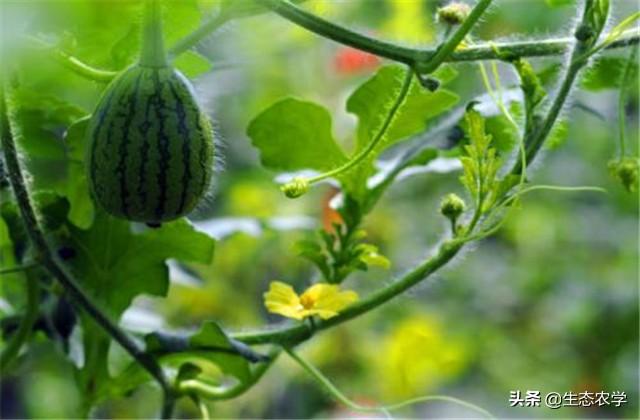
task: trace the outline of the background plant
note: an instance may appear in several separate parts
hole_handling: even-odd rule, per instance
[[[612,121],[610,108],[594,109],[577,97],[571,110],[566,105],[572,86],[590,90],[616,89],[638,80],[632,51],[638,37],[623,5],[612,18],[607,2],[592,1],[576,4],[577,24],[550,42],[481,42],[467,33],[489,2],[480,2],[465,24],[450,29],[433,23],[434,4],[416,14],[395,2],[377,15],[371,8],[312,2],[303,9],[274,0],[260,2],[166,3],[165,36],[178,65],[189,77],[199,77],[203,97],[219,90],[234,76],[251,85],[216,114],[222,130],[227,130],[229,168],[220,175],[220,192],[189,221],[181,220],[152,231],[95,213],[83,177],[83,135],[86,119],[105,83],[136,57],[140,3],[71,3],[53,11],[46,2],[35,10],[52,15],[27,31],[7,26],[5,48],[12,64],[4,67],[3,132],[3,289],[6,305],[3,369],[22,369],[26,383],[53,360],[70,360],[50,377],[52,389],[73,381],[83,399],[67,407],[26,403],[34,413],[65,416],[97,410],[149,415],[157,408],[117,400],[136,387],[136,402],[152,392],[145,366],[165,388],[165,415],[180,396],[181,411],[208,413],[205,400],[235,398],[254,386],[276,358],[280,347],[292,347],[313,336],[314,356],[330,374],[359,367],[365,371],[341,378],[368,384],[367,375],[389,377],[389,384],[372,389],[385,403],[420,395],[461,374],[460,391],[471,385],[474,370],[495,387],[499,407],[515,382],[489,355],[512,351],[540,338],[561,340],[560,354],[546,359],[556,363],[604,334],[589,333],[606,307],[611,321],[628,330],[588,356],[579,356],[556,386],[579,387],[578,381],[634,386],[622,379],[634,359],[634,299],[619,300],[614,290],[628,290],[635,245],[627,232],[638,204],[613,183],[605,185],[610,195],[539,193],[519,210],[510,211],[520,195],[538,185],[604,185],[607,161],[616,155],[614,141],[586,141],[615,125],[597,120],[601,113]],[[259,323],[262,293],[276,277],[304,289],[312,279],[359,289],[361,300],[327,320],[289,324],[273,329],[228,333]],[[446,272],[450,280],[437,285],[427,316],[419,301],[406,308],[387,306],[356,322],[346,338],[337,330],[329,340],[319,332],[372,310],[411,287],[450,261],[466,243],[491,234],[506,223],[498,242],[482,244],[466,268]],[[587,255],[605,245],[603,277],[616,285],[603,294],[600,286],[589,287],[587,303],[562,316],[563,338],[552,328],[536,328],[545,307],[564,306],[572,292],[556,305],[557,291],[584,284],[573,276],[591,278]],[[138,295],[167,295],[169,277],[183,281],[173,285],[165,302],[137,300],[136,308],[153,306],[164,315],[166,325],[136,326],[125,318],[109,338],[63,279],[73,278],[107,320],[117,320]],[[437,50],[421,50],[365,38],[316,18],[324,6],[325,12],[379,29],[388,38],[437,45],[439,31],[450,36]],[[343,51],[267,14],[265,6],[311,31],[402,63],[405,67],[366,58],[357,66],[345,67]],[[270,181],[273,172],[256,172],[246,141],[234,141],[246,129],[264,167],[280,172],[314,169],[315,174],[297,174],[296,201],[287,202]],[[629,141],[611,166],[625,188],[634,189],[633,142]],[[464,198],[467,211],[448,226],[437,214],[440,198],[451,191]],[[460,69],[442,61],[494,60],[483,83],[459,78]],[[582,239],[593,217],[574,218],[595,211],[607,224],[604,242]],[[243,414],[232,404],[215,404],[215,415],[266,415],[264,398]],[[487,266],[505,267],[509,257],[514,262],[500,285],[487,273],[491,297],[481,292]],[[522,171],[546,144],[558,148],[533,175]],[[335,169],[342,196],[308,180]],[[293,31],[265,44],[244,27],[269,32],[271,25]],[[495,2],[495,15],[474,32],[504,22],[511,6]],[[21,194],[13,143],[23,152],[23,176],[31,185]],[[250,42],[270,56],[243,61],[242,43]],[[567,249],[560,237],[582,250],[561,260],[547,243]],[[237,27],[189,50],[216,28],[232,20]],[[604,170],[575,175],[570,166],[594,161]],[[340,73],[329,77],[314,74],[334,56]],[[493,329],[477,317],[501,315],[510,321]],[[135,363],[112,342],[113,334],[129,342]],[[343,122],[344,97],[337,92],[348,92],[345,109],[359,119],[355,128]],[[635,89],[623,89],[617,103],[636,103]],[[533,269],[539,260],[559,259],[557,268]],[[564,113],[581,119],[567,129],[558,119]],[[42,357],[47,340],[53,340],[60,351]],[[429,355],[404,356],[423,345],[426,336]],[[502,333],[525,327],[526,333],[515,341]],[[310,400],[299,416],[327,405]],[[570,6],[556,6],[554,17],[572,15]],[[314,218],[272,218],[281,214],[314,214]],[[462,159],[464,189],[457,181],[458,157]],[[463,333],[482,327],[484,341]],[[436,169],[453,174],[405,176]],[[213,236],[219,240],[217,260],[212,266]],[[386,269],[390,260],[398,281],[379,281],[392,275]],[[373,350],[345,346],[365,340]],[[540,375],[536,383],[549,388],[549,376]],[[431,258],[423,260],[427,249],[441,243]],[[11,5],[8,12],[30,11],[27,6]],[[477,305],[464,305],[467,296],[479,296]],[[316,220],[325,224],[318,234],[312,232]],[[522,387],[532,386],[522,368]],[[46,68],[40,63],[42,54],[51,56]],[[623,141],[624,115],[617,128]],[[189,323],[179,317],[189,307]],[[551,5],[535,5],[532,10],[546,10]],[[194,289],[194,274],[204,291]],[[528,57],[549,55],[548,62]],[[521,357],[502,359],[521,364]],[[174,332],[191,326],[196,332]],[[465,320],[452,322],[445,313]],[[300,239],[294,250],[285,245]],[[314,270],[296,252],[314,263]],[[244,219],[219,219],[230,214]],[[295,91],[296,99],[281,99]],[[11,380],[9,390],[21,388]]]

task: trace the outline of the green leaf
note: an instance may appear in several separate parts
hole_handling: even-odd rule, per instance
[[[483,156],[489,148],[491,137],[485,134],[485,121],[481,114],[473,110],[469,110],[465,115],[466,119],[468,134],[470,141],[471,148],[477,157]]]
[[[83,110],[65,101],[29,88],[23,87],[15,91],[14,99],[17,105],[17,123],[22,134],[18,138],[21,151],[29,157],[28,168],[34,180],[33,189],[52,190],[68,198],[71,205],[70,219],[76,226],[87,228],[93,220],[93,205],[91,201],[84,169],[84,152],[85,142],[84,135],[88,119]]]
[[[424,166],[438,157],[439,153],[438,149],[432,148],[425,148],[420,151],[403,165],[404,167],[415,166]]]
[[[103,400],[116,398],[130,393],[143,384],[152,380],[151,376],[138,362],[132,362],[122,371],[109,380],[101,382],[95,392],[92,399],[93,405]]]
[[[516,145],[519,134],[515,127],[511,123],[503,114],[485,118],[485,132],[492,137],[492,144],[496,149],[499,152],[503,154],[509,153]],[[514,105],[519,107],[518,103],[512,101],[512,109]]]
[[[347,160],[343,152],[334,139],[331,130],[331,118],[329,112],[324,108],[311,102],[307,102],[292,98],[286,98],[272,105],[252,120],[248,126],[247,133],[255,147],[259,149],[262,165],[272,170],[291,171],[304,169],[327,170],[338,166]]]
[[[536,73],[538,79],[543,86],[549,86],[556,82],[562,69],[562,63],[553,63],[546,66]]]
[[[74,1],[70,2],[46,2],[45,7],[51,7],[51,10],[44,10],[42,14],[56,17],[47,21],[47,29],[54,33],[61,33],[72,28],[74,38],[73,47],[64,49],[69,53],[94,66],[119,70],[134,63],[138,54],[140,43],[139,33],[142,16],[142,1]],[[182,0],[178,1],[162,1],[163,28],[165,45],[169,46],[199,26],[202,17],[197,0]]]
[[[373,172],[373,161],[382,151],[401,140],[406,139],[425,130],[430,119],[450,109],[460,99],[454,93],[442,88],[432,92],[422,87],[415,78],[402,105],[398,110],[386,133],[366,160],[343,177],[343,183],[348,192],[358,201],[366,202],[366,181]],[[399,66],[387,66],[381,68],[376,74],[357,88],[347,101],[347,111],[356,115],[358,119],[356,146],[356,152],[365,148],[377,134],[400,90],[406,70]],[[450,66],[444,66],[433,74],[443,86],[458,74]]]
[[[66,197],[70,205],[70,211],[68,217],[71,222],[78,227],[83,228],[89,228],[93,222],[94,214],[94,207],[93,202],[90,196],[88,182],[84,163],[86,131],[90,117],[89,115],[71,125],[65,134],[64,139],[67,150],[67,181],[56,186],[56,192]]]
[[[202,18],[202,14],[197,0],[182,0],[178,1],[164,1],[163,26],[165,46],[169,46],[190,33],[200,25]]]
[[[57,195],[49,191],[37,191],[31,193],[31,198],[35,204],[39,214],[39,220],[43,230],[49,234],[56,234],[66,226],[67,219],[67,215],[69,208],[68,202]],[[24,252],[29,242],[22,218],[16,202],[7,202],[2,205],[2,215],[9,228],[10,235],[15,245],[19,243],[20,253]]]
[[[357,150],[363,149],[375,135],[386,116],[391,105],[396,97],[406,70],[399,66],[387,66],[380,69],[377,73],[358,88],[349,98],[347,102],[347,111],[358,116],[357,143]],[[444,112],[452,107],[460,99],[454,93],[441,88],[434,92],[430,92],[422,87],[415,79],[403,104],[374,153],[375,157],[383,150],[395,142],[409,137],[425,130],[429,119]],[[456,72],[451,68],[446,66],[437,72],[433,76],[445,84],[456,76]]]
[[[3,217],[0,217],[0,269],[3,269],[15,267],[19,264],[15,256],[12,238],[11,237],[8,224]],[[1,275],[5,283],[0,291],[2,296],[7,296],[7,290],[5,289],[8,285],[11,290],[17,288],[12,284],[24,279],[21,278],[23,274],[19,272]]]
[[[211,70],[212,66],[210,61],[200,54],[194,51],[187,51],[175,59],[173,63],[175,67],[183,73],[189,78],[194,78]]]
[[[63,165],[66,158],[66,152],[62,139],[64,130],[75,121],[86,114],[83,110],[67,102],[46,94],[25,87],[21,87],[13,91],[13,100],[15,101],[17,110],[16,121],[22,135],[18,137],[20,149],[29,156],[30,163],[46,165]],[[37,174],[32,174],[37,178]]]
[[[236,351],[230,340],[217,323],[209,321],[203,323],[199,331],[191,337],[189,341],[191,346],[205,348],[209,347],[213,349],[226,349],[230,352],[216,351],[209,351],[197,352],[200,356],[214,363],[225,373],[233,376],[242,382],[249,381],[251,374],[247,360],[239,354],[233,353]]]
[[[480,113],[470,107],[465,114],[465,119],[469,140],[469,144],[464,147],[466,155],[459,158],[463,166],[463,174],[460,180],[477,203],[481,201],[495,191],[496,183],[496,176],[501,164],[500,160],[496,155],[496,149],[492,147],[492,137],[485,132],[485,120]],[[486,200],[484,204],[490,204],[492,200]]]
[[[593,64],[585,73],[581,81],[581,87],[587,90],[596,91],[619,88],[623,74],[628,63],[628,59],[623,57],[602,57]],[[638,80],[638,63],[635,62],[631,64],[631,72],[629,80]]]
[[[84,230],[68,224],[67,245],[76,251],[75,257],[68,261],[71,270],[94,302],[116,322],[135,297],[141,294],[165,296],[169,286],[168,269],[165,261],[170,258],[182,261],[207,264],[211,262],[214,248],[214,240],[203,233],[197,232],[185,218],[164,224],[159,229],[149,229],[139,233],[133,233],[129,222],[111,217],[99,210],[92,228]],[[109,379],[107,360],[110,338],[90,319],[83,315],[82,320],[85,355],[85,364],[76,377],[90,402],[97,397],[105,381]]]
[[[176,381],[179,382],[185,380],[195,379],[199,375],[203,372],[200,367],[193,363],[188,362],[181,365],[178,372],[176,376]]]
[[[135,62],[135,59],[138,54],[140,35],[139,37],[140,26],[139,22],[132,22],[128,29],[120,39],[116,40],[111,49],[110,53],[114,69],[123,69]]]
[[[207,264],[211,262],[214,248],[214,240],[205,234],[197,231],[193,227],[185,218],[164,224],[159,229],[150,229],[138,234],[131,231],[129,222],[111,217],[99,211],[91,229],[85,230],[69,225],[70,245],[76,250],[77,256],[69,262],[73,271],[80,280],[86,291],[115,319],[129,306],[133,298],[140,294],[147,294],[165,296],[168,289],[168,269],[164,261],[173,258],[181,261]]]
[[[328,259],[321,246],[315,241],[306,239],[298,241],[295,244],[296,253],[300,256],[310,261],[316,265],[326,279],[330,278],[330,271]]]
[[[560,147],[564,144],[568,137],[568,125],[566,121],[562,120],[555,123],[545,142],[545,147],[549,149],[556,149]]]

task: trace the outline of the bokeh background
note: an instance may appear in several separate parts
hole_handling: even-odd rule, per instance
[[[499,417],[638,418],[638,195],[629,193],[608,173],[607,162],[617,153],[617,92],[611,88],[576,92],[566,113],[567,135],[546,151],[531,176],[534,183],[602,186],[608,194],[541,192],[529,194],[496,235],[477,244],[443,270],[407,294],[362,317],[318,335],[299,349],[347,395],[361,403],[390,403],[417,396],[435,394],[454,396],[481,406]],[[218,240],[214,262],[209,266],[174,267],[171,291],[166,299],[139,298],[122,323],[135,331],[149,331],[157,327],[189,329],[210,318],[232,331],[281,322],[281,318],[266,314],[261,297],[271,280],[282,280],[304,289],[318,274],[291,249],[294,241],[310,236],[332,216],[327,204],[334,191],[323,185],[297,201],[284,198],[273,181],[276,174],[260,168],[258,155],[244,132],[249,121],[272,102],[287,95],[315,101],[332,110],[335,135],[349,147],[356,120],[345,111],[345,98],[384,63],[304,31],[271,13],[230,22],[200,45],[197,51],[211,60],[210,70],[193,79],[199,97],[216,124],[219,140],[219,168],[211,197],[192,218]],[[116,70],[127,64],[137,16],[137,2],[76,1],[3,2],[5,46],[17,34],[39,35],[61,45],[88,63]],[[438,213],[439,199],[448,192],[462,193],[457,172],[418,174],[395,185],[364,224],[370,238],[392,262],[390,270],[375,269],[354,275],[347,284],[364,296],[419,262],[446,232],[446,223]],[[76,417],[81,399],[74,387],[73,362],[41,336],[37,336],[16,372],[2,381],[3,417]],[[332,399],[286,357],[282,357],[256,386],[238,399],[210,404],[213,417],[292,418],[357,416]],[[435,9],[444,2],[409,0],[367,0],[325,1],[309,0],[304,8],[366,33],[406,45],[433,46],[444,30],[434,19]],[[474,33],[474,40],[540,38],[570,34],[576,1],[566,0],[509,0],[496,2]],[[29,65],[22,77],[52,98],[51,110],[70,105],[80,115],[90,113],[102,87],[74,75],[36,51],[20,54]],[[561,408],[509,408],[509,392],[535,390],[543,392],[624,391],[629,401],[622,407]],[[150,384],[127,397],[99,405],[92,414],[99,417],[150,417],[157,409],[158,395]],[[461,105],[484,92],[477,64],[458,64],[459,77],[448,86],[461,96]],[[410,407],[396,413],[400,417],[466,417],[476,415],[466,409],[438,401]],[[628,148],[638,154],[638,98],[636,85],[629,94],[626,112]],[[200,20],[190,9],[170,15],[170,40],[186,33]],[[36,187],[40,176],[55,176],[55,168],[45,156],[28,156]],[[613,1],[616,20],[638,9],[636,0]],[[180,417],[197,417],[197,410],[186,401],[178,407]],[[499,64],[504,86],[516,83],[510,68]],[[562,61],[562,57],[532,60],[537,70]],[[123,354],[115,348],[112,355],[114,371],[122,364]],[[192,2],[207,14],[215,2]],[[62,133],[68,120],[47,128]]]

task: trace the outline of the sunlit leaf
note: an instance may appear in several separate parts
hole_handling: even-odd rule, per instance
[[[385,134],[368,158],[354,170],[346,180],[347,188],[353,196],[357,198],[363,194],[362,188],[373,171],[372,162],[381,152],[393,144],[425,130],[430,119],[453,107],[458,100],[458,96],[444,88],[440,88],[436,91],[432,92],[422,87],[417,80],[413,80],[408,94],[388,128]],[[380,69],[377,73],[358,88],[349,98],[347,102],[347,110],[358,117],[357,139],[357,150],[363,149],[375,138],[400,90],[405,70],[398,66],[388,66]],[[455,77],[456,72],[449,67],[444,67],[433,74],[443,85]]]
[[[73,271],[82,281],[84,288],[113,316],[118,316],[128,307],[134,297],[141,293],[161,296],[166,294],[168,286],[168,269],[164,261],[170,257],[186,262],[194,262],[207,264],[211,261],[214,245],[213,239],[202,233],[198,232],[184,219],[164,224],[159,229],[148,229],[141,233],[132,233],[129,222],[113,218],[99,211],[91,229],[85,230],[70,226],[70,246],[76,249],[77,257],[69,261]]]
[[[253,145],[259,149],[262,164],[269,169],[290,171],[304,169],[328,170],[346,162],[346,157],[334,139],[331,130],[331,116],[325,108],[313,103],[291,98],[287,98],[273,104],[250,122],[247,131]]]
[[[70,204],[70,210],[68,218],[72,223],[81,228],[88,228],[93,221],[94,213],[94,205],[89,193],[89,189],[84,162],[85,154],[85,133],[89,120],[89,116],[76,122],[69,127],[64,137],[67,150],[67,177],[66,181],[56,187],[56,191],[60,194],[65,196]]]
[[[202,351],[200,355],[216,364],[225,373],[231,375],[244,382],[250,378],[249,364],[246,359],[237,353],[234,347],[227,336],[217,323],[209,321],[203,324],[198,332],[190,337],[189,341],[191,346],[204,349],[211,348],[211,351]]]
[[[213,239],[202,233],[198,232],[184,219],[165,224],[160,228],[146,230],[140,233],[133,233],[129,222],[113,218],[99,211],[94,224],[89,230],[82,230],[72,225],[68,226],[67,246],[75,250],[75,257],[68,261],[71,270],[80,281],[84,289],[99,306],[106,313],[114,320],[118,319],[135,297],[141,294],[165,296],[167,292],[169,283],[166,259],[173,258],[181,261],[207,264],[211,261],[214,247]],[[84,316],[82,322],[84,333],[83,339],[85,350],[85,365],[78,375],[81,386],[89,393],[98,389],[100,381],[108,379],[107,356],[110,341],[103,331],[95,326],[94,321]]]
[[[211,62],[201,55],[194,51],[187,51],[175,59],[173,63],[175,67],[189,78],[194,78],[211,70],[212,66]]]
[[[628,64],[628,59],[623,57],[602,57],[593,64],[585,73],[581,81],[581,87],[588,90],[595,91],[610,89],[615,89],[619,88],[623,74]],[[631,63],[631,73],[628,80],[637,80],[638,76],[638,62]]]
[[[358,88],[349,98],[347,102],[347,110],[358,117],[357,145],[359,150],[366,147],[380,127],[401,86],[405,70],[398,66],[388,66],[380,69],[377,73]],[[406,99],[389,127],[385,136],[376,149],[376,154],[395,142],[420,132],[426,128],[428,120],[451,108],[458,100],[458,96],[452,92],[441,88],[434,92],[429,91],[421,86],[418,81],[414,79]],[[433,74],[444,85],[456,76],[456,72],[448,66]]]

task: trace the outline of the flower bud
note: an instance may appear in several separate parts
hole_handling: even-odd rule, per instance
[[[619,180],[628,192],[634,192],[638,190],[639,172],[640,163],[638,159],[633,157],[626,157],[619,160],[609,162],[609,169],[612,175]]]
[[[432,77],[428,77],[419,76],[418,80],[422,86],[431,92],[435,92],[439,87],[440,85],[440,81]]]
[[[441,203],[440,210],[441,214],[453,221],[454,221],[465,211],[466,207],[464,200],[454,193],[450,193],[444,197]]]
[[[295,177],[289,182],[281,186],[280,190],[281,189],[288,198],[296,198],[301,196],[305,194],[309,189],[309,183],[307,179],[303,177]]]
[[[467,4],[463,3],[453,2],[444,7],[437,9],[437,20],[441,22],[445,23],[449,25],[456,25],[460,24],[467,19],[471,9]]]
[[[576,29],[574,35],[577,40],[581,42],[587,42],[591,40],[595,35],[595,31],[591,25],[587,24],[580,24]]]

